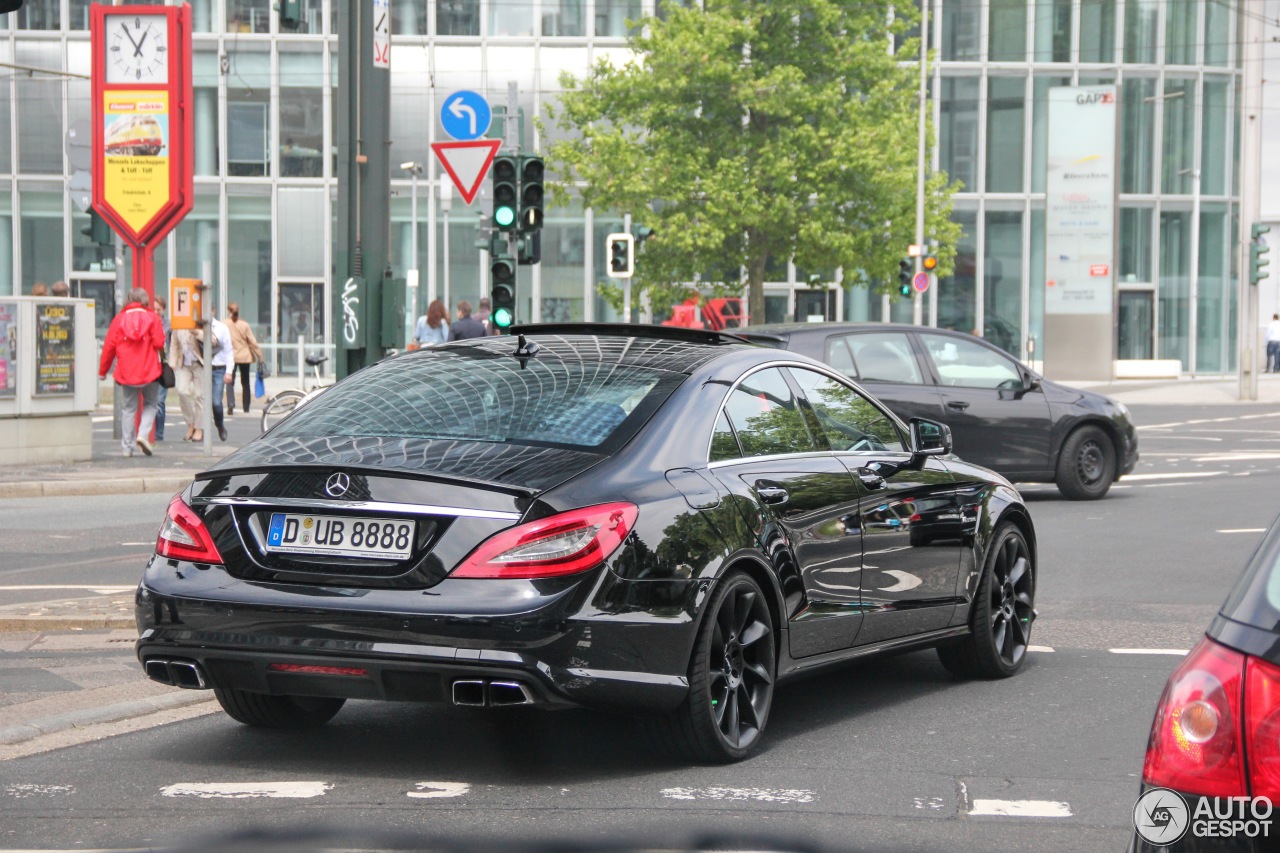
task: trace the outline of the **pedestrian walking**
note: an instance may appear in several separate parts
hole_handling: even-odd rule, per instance
[[[454,341],[485,337],[487,333],[484,325],[472,316],[472,307],[468,301],[462,300],[457,303],[457,318],[449,334],[449,340]]]
[[[64,298],[70,298],[70,290],[69,285],[64,281],[60,280],[53,283],[51,290],[51,295],[55,297]]]
[[[164,332],[159,316],[148,307],[148,296],[145,290],[134,288],[129,293],[129,302],[111,322],[105,340],[98,372],[100,381],[105,379],[114,362],[114,378],[122,393],[121,427],[123,456],[132,457],[135,446],[148,456],[152,455],[152,447],[148,438],[154,423],[160,387],[158,380],[161,372],[160,356],[164,343]]]
[[[489,297],[480,297],[474,316],[478,322],[484,325],[488,334],[493,334],[490,327],[491,309],[491,302]]]
[[[447,310],[443,302],[439,299],[435,299],[430,304],[426,315],[419,318],[416,326],[413,341],[422,347],[438,345],[449,340],[450,327],[447,318]]]
[[[1273,320],[1267,325],[1266,336],[1266,361],[1265,372],[1280,372],[1280,314],[1273,314]]]
[[[167,312],[167,299],[161,295],[156,295],[153,300],[157,314],[161,319],[164,336],[164,347],[160,358],[167,360],[171,338],[171,330]],[[157,443],[164,441],[166,420],[166,405],[167,389],[161,386],[159,390],[157,412],[155,424],[155,439]],[[56,297],[59,284],[66,286],[63,282],[56,282],[53,287]]]
[[[210,328],[214,337],[212,343],[212,387],[210,388],[214,425],[221,441],[227,441],[227,431],[225,426],[223,405],[224,387],[234,382],[234,357],[232,340],[228,326],[218,319],[212,305],[210,305]]]
[[[169,350],[169,363],[175,373],[175,388],[187,427],[186,434],[182,441],[203,441],[205,395],[202,376],[203,366],[202,336],[193,330],[177,330],[172,332]]]
[[[249,323],[241,318],[238,304],[233,302],[228,304],[228,320],[227,325],[231,338],[233,351],[232,380],[227,386],[227,411],[232,414],[235,409],[235,393],[234,374],[239,373],[242,388],[243,412],[249,413],[252,397],[250,367],[264,360],[262,352]]]

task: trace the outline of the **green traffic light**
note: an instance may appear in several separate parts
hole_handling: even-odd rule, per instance
[[[511,325],[513,321],[512,311],[504,307],[495,309],[492,315],[492,319],[495,326],[505,329]]]
[[[507,227],[513,224],[515,220],[515,213],[514,208],[506,206],[500,206],[495,209],[494,214],[494,222],[500,227]]]

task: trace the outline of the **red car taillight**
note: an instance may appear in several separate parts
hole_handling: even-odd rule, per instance
[[[1157,710],[1148,745],[1143,777],[1147,784],[1207,796],[1242,796],[1247,794],[1239,721],[1241,717],[1246,656],[1204,638],[1191,652],[1169,679]]]
[[[157,538],[156,553],[161,556],[193,562],[219,564],[223,561],[204,523],[180,497],[176,495],[170,503],[165,520]]]
[[[455,578],[543,578],[577,573],[599,566],[618,549],[634,527],[639,509],[630,503],[619,502],[576,509],[517,526],[496,534],[476,548],[450,575]]]
[[[1244,720],[1251,790],[1253,797],[1267,796],[1272,802],[1280,802],[1280,667],[1250,656],[1246,665],[1245,708]]]

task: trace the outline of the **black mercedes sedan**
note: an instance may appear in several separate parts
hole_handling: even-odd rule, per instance
[[[464,706],[596,707],[646,715],[663,744],[694,761],[732,761],[746,756],[762,739],[778,681],[875,653],[936,646],[944,666],[959,676],[1005,678],[1023,666],[1035,613],[1036,539],[1028,510],[1006,479],[952,457],[946,426],[920,418],[905,424],[851,382],[816,361],[709,332],[657,327],[570,325],[517,327],[518,335],[477,339],[402,354],[372,365],[316,396],[271,430],[201,475],[172,502],[136,596],[137,654],[149,677],[185,688],[211,688],[229,716],[252,726],[295,727],[326,723],[348,699],[439,701]]]
[[[1049,381],[983,339],[960,332],[899,324],[861,323],[767,324],[739,330],[740,335],[761,344],[800,353],[824,362],[868,390],[900,416],[932,418],[951,427],[958,456],[998,472],[1016,482],[1053,482],[1068,499],[1085,500],[1103,498],[1117,478],[1132,472],[1138,460],[1137,433],[1126,406],[1105,396]]]

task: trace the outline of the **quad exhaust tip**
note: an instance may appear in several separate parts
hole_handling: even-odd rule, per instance
[[[509,707],[535,704],[533,693],[527,686],[518,682],[473,680],[455,680],[452,686],[452,703],[458,706],[485,707]]]
[[[161,659],[152,658],[145,661],[144,666],[146,673],[151,679],[161,683],[188,689],[206,689],[210,686],[199,663],[194,661]]]

